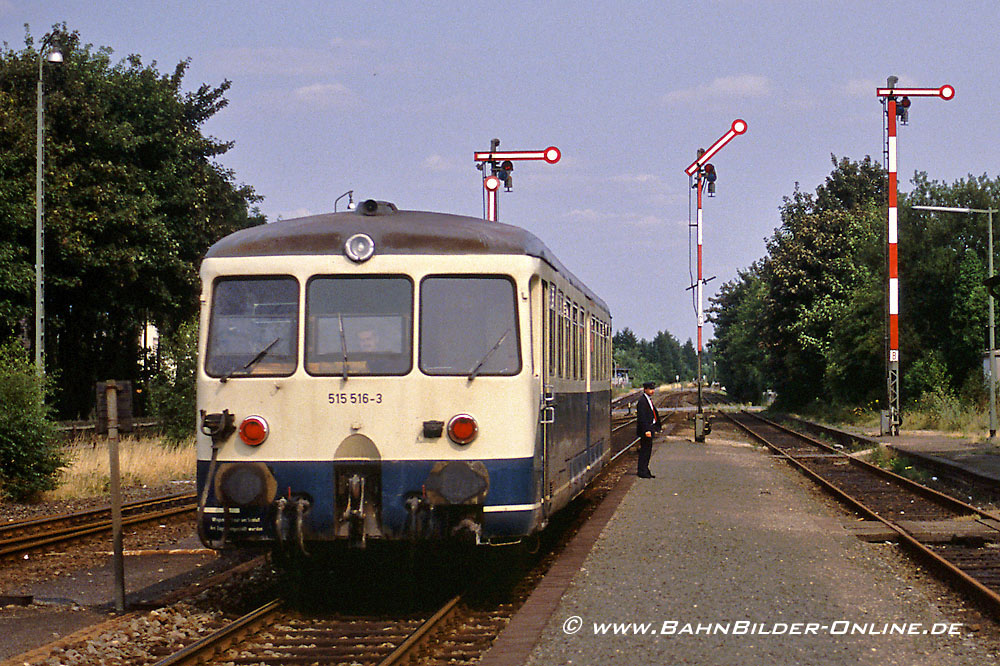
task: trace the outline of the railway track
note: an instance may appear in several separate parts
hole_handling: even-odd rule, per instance
[[[276,599],[248,613],[193,644],[157,662],[155,666],[174,666],[218,662],[241,664],[343,663],[366,664],[399,664],[416,651],[435,630],[443,626],[456,612],[462,598],[454,597],[431,615],[388,618],[313,615],[308,617],[296,611],[286,609],[284,600]]]
[[[945,482],[938,484],[943,488],[950,488],[952,493],[960,492],[967,497],[975,496],[989,502],[1000,503],[1000,490],[995,479],[980,471],[948,459],[917,451],[900,449],[890,444],[887,447],[912,464],[929,472]],[[858,448],[870,449],[880,443],[876,440],[867,436],[852,433],[783,414],[779,420],[797,430],[810,435],[814,435],[841,445],[851,450]]]
[[[961,501],[846,454],[831,446],[756,415],[743,412],[727,415],[742,429],[792,464],[867,520],[858,531],[861,537],[867,531],[873,538],[898,540],[906,549],[925,564],[987,607],[994,616],[1000,617],[1000,517],[978,509]]]
[[[105,507],[80,512],[29,519],[0,525],[0,558],[17,556],[83,537],[110,531],[112,527],[111,507]],[[122,506],[122,522],[124,526],[159,520],[168,517],[194,511],[196,507],[196,494],[184,493],[127,503]]]

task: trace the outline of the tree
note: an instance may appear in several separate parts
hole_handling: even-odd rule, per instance
[[[832,157],[834,170],[813,196],[796,188],[781,206],[781,225],[767,241],[768,256],[732,283],[727,283],[713,303],[716,341],[712,344],[719,357],[720,373],[729,390],[743,399],[756,399],[766,386],[773,386],[786,406],[800,406],[818,398],[856,400],[869,393],[855,378],[871,376],[873,368],[878,368],[878,355],[861,356],[852,344],[871,351],[881,338],[870,333],[882,327],[868,318],[873,313],[871,285],[878,284],[882,266],[880,197],[883,171],[868,158],[858,162]]]
[[[737,279],[723,284],[718,295],[710,299],[709,319],[714,325],[715,334],[712,343],[719,380],[726,389],[727,394],[737,400],[745,402],[760,402],[769,383],[764,371],[767,367],[765,351],[759,336],[762,324],[763,308],[766,286],[759,276],[760,264],[755,264],[745,271],[738,271]]]
[[[920,368],[933,368],[932,374],[921,370],[920,376],[944,377],[946,386],[937,387],[955,395],[965,392],[967,398],[977,398],[982,386],[982,356],[986,348],[987,326],[987,295],[982,281],[986,276],[988,228],[986,214],[914,211],[912,205],[933,205],[982,209],[995,208],[1000,194],[1000,179],[969,176],[950,185],[929,179],[926,173],[917,172],[912,181],[914,188],[901,200],[900,225],[907,232],[900,240],[901,341],[906,345],[902,351],[915,362],[925,359]],[[903,383],[904,396],[911,400],[919,398],[925,383]]]
[[[767,241],[768,255],[722,288],[712,307],[720,374],[732,394],[752,395],[763,383],[775,387],[784,406],[800,407],[815,400],[846,405],[867,405],[885,396],[885,314],[886,308],[884,172],[867,157],[859,163],[833,157],[834,170],[813,195],[796,189],[781,206],[781,224]],[[910,207],[915,203],[987,209],[1000,197],[1000,179],[969,176],[950,185],[929,179],[925,173],[916,173],[912,192],[902,197],[899,211],[900,337],[903,398],[913,401],[925,393],[977,400],[983,395],[982,356],[985,349],[987,298],[982,281],[986,276],[987,230],[986,215],[917,212]]]
[[[690,339],[684,349],[673,335],[665,331],[661,331],[650,341],[639,339],[630,329],[626,328],[613,335],[614,360],[617,366],[629,368],[632,384],[640,384],[648,381],[673,382],[678,375],[683,379],[692,378],[695,373],[694,351]]]
[[[171,335],[162,340],[159,348],[162,363],[149,384],[150,406],[152,412],[160,422],[164,436],[170,443],[180,443],[194,434],[196,423],[196,389],[198,321],[194,319],[184,323]]]
[[[58,371],[62,382],[57,406],[63,417],[86,416],[94,400],[93,381],[104,379],[138,379],[139,330],[150,321],[168,335],[197,311],[198,264],[207,247],[232,231],[264,222],[254,205],[260,199],[250,187],[234,183],[233,174],[214,161],[233,145],[201,134],[201,125],[224,107],[229,82],[185,92],[181,86],[189,62],[181,62],[168,74],[161,74],[154,63],[145,66],[137,54],[113,64],[111,49],[82,44],[78,33],[57,25],[64,63],[46,71],[46,366]],[[0,53],[0,219],[5,220],[0,233],[0,341],[14,336],[22,320],[32,320],[33,299],[35,83],[39,55],[29,33],[23,50],[13,51],[5,45]]]
[[[51,410],[46,404],[45,397],[51,386],[51,378],[40,378],[24,348],[12,341],[0,346],[0,404],[4,405],[0,413],[0,488],[4,497],[18,501],[31,499],[38,493],[55,488],[57,472],[66,464],[56,441],[56,425],[51,418]]]

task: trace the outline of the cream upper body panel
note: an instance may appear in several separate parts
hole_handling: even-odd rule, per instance
[[[198,409],[211,413],[227,409],[236,416],[236,425],[252,413],[266,418],[270,427],[268,439],[259,447],[246,446],[235,434],[220,448],[220,459],[297,460],[332,460],[343,440],[356,433],[372,440],[383,460],[524,458],[533,455],[540,400],[539,364],[531,337],[538,329],[532,325],[529,286],[532,275],[552,270],[536,257],[513,255],[377,255],[359,265],[342,256],[219,257],[204,260],[201,270],[203,285],[199,349],[206,349],[213,284],[219,277],[260,276],[291,276],[298,282],[298,361],[292,374],[284,377],[233,377],[224,382],[206,374],[204,361],[198,369]],[[401,376],[317,376],[308,373],[302,359],[306,284],[315,276],[367,276],[407,276],[413,283],[413,329],[412,364],[408,373]],[[430,376],[421,372],[419,354],[421,281],[428,276],[453,275],[508,276],[514,284],[520,371],[510,376]],[[424,421],[447,421],[460,412],[472,415],[479,422],[479,435],[470,445],[457,445],[445,435],[429,439],[422,434]],[[209,456],[211,441],[199,434],[199,457]]]

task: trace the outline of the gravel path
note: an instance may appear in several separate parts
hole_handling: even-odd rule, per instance
[[[1000,659],[995,628],[973,624],[946,590],[900,558],[893,546],[863,543],[842,527],[851,519],[780,462],[747,445],[713,434],[705,446],[678,437],[664,438],[650,466],[657,479],[636,481],[550,620],[529,661],[529,666],[568,664],[928,664],[980,666]],[[931,631],[960,622],[956,635],[878,635],[886,623]],[[629,635],[600,635],[594,623],[616,623]],[[867,626],[867,635],[841,634],[854,624]],[[648,623],[644,634],[628,623]],[[582,628],[568,635],[564,623]]]

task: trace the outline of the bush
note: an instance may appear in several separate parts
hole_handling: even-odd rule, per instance
[[[176,332],[160,341],[160,367],[150,384],[150,407],[154,416],[161,421],[164,438],[172,444],[179,444],[194,435],[196,422],[196,380],[198,325],[197,321],[190,321],[181,325]]]
[[[42,492],[56,488],[56,475],[65,465],[64,457],[56,439],[56,424],[51,418],[51,409],[46,403],[46,398],[50,392],[51,380],[39,377],[25,350],[16,342],[12,341],[0,347],[0,461],[0,484],[3,496],[15,501],[31,500]]]
[[[987,416],[973,405],[966,404],[946,390],[940,389],[924,393],[912,407],[904,411],[904,423],[908,429],[936,429],[956,432],[971,433],[981,432],[987,428]]]
[[[944,359],[941,353],[936,351],[932,351],[923,355],[913,363],[903,378],[903,386],[907,394],[915,401],[920,401],[925,394],[940,394],[947,393],[951,382]]]

